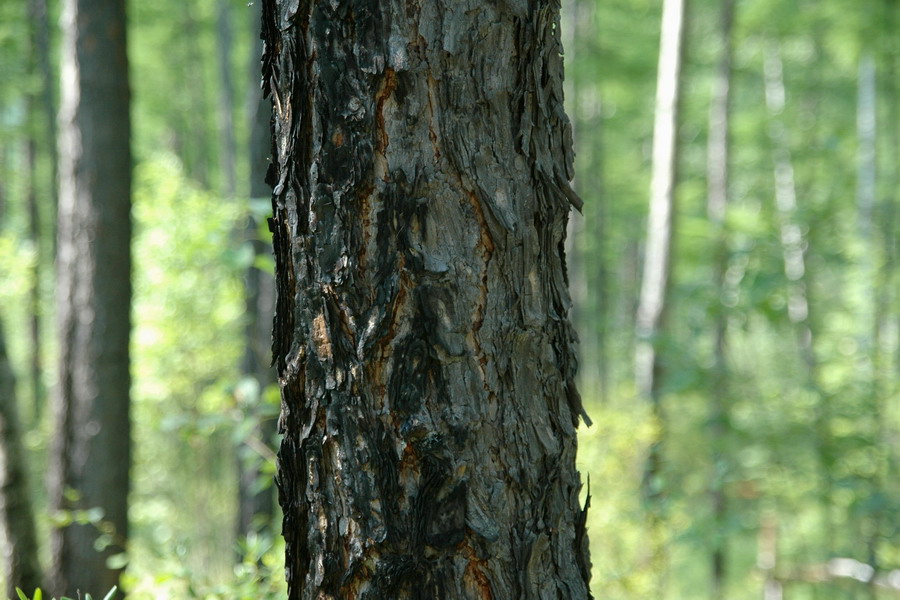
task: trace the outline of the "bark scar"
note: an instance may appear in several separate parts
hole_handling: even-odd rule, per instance
[[[376,153],[383,155],[389,143],[389,138],[385,124],[384,111],[384,106],[388,99],[392,96],[397,84],[397,78],[395,70],[387,66],[385,70],[383,79],[380,88],[376,94],[376,111],[375,115],[376,125]]]

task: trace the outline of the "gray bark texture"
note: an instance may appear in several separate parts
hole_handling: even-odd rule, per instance
[[[41,572],[38,556],[38,548],[34,518],[30,497],[24,453],[22,447],[16,393],[16,382],[5,345],[5,332],[0,322],[0,557],[6,582],[5,592],[7,597],[16,598],[16,586],[31,594],[41,583]]]
[[[569,185],[572,175],[571,130],[563,109],[559,2],[289,1],[263,1],[264,85],[274,107],[273,195],[277,298],[273,351],[282,390],[279,484],[290,598],[448,598],[511,599],[588,598],[589,560],[575,461],[577,420],[585,416],[574,382],[576,367],[563,248],[569,206],[581,204]]]
[[[58,382],[52,399],[55,422],[50,478],[50,500],[53,511],[75,511],[99,508],[103,515],[89,524],[76,523],[54,529],[51,535],[52,564],[51,593],[75,597],[78,591],[102,598],[118,580],[120,570],[107,567],[107,557],[124,551],[127,534],[127,502],[130,460],[129,363],[130,305],[131,174],[129,95],[124,0],[67,0],[63,7],[62,90],[60,117],[60,168],[57,309],[59,349]],[[109,544],[101,551],[97,550],[98,537]]]

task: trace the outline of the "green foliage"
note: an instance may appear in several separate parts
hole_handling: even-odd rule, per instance
[[[589,518],[596,598],[645,598],[656,575],[645,556],[648,517],[640,503],[639,482],[650,442],[662,436],[668,566],[666,599],[708,597],[712,547],[726,541],[726,599],[759,598],[764,580],[756,559],[764,522],[776,522],[778,544],[777,571],[782,578],[823,566],[833,556],[878,563],[885,572],[900,566],[900,541],[894,527],[900,502],[896,446],[889,443],[900,429],[897,395],[898,338],[894,315],[900,313],[896,291],[897,165],[896,75],[900,56],[896,42],[897,4],[876,0],[852,7],[839,1],[736,2],[731,113],[730,203],[725,223],[727,270],[723,288],[714,281],[716,234],[706,217],[706,142],[713,68],[722,48],[717,38],[721,2],[691,2],[680,141],[677,234],[668,331],[657,339],[664,363],[664,423],[653,424],[632,393],[633,314],[640,274],[641,239],[650,184],[649,159],[660,3],[574,0],[563,4],[563,30],[574,28],[567,42],[567,99],[576,134],[576,183],[585,202],[584,232],[576,228],[570,257],[576,284],[586,287],[578,328],[582,343],[582,389],[596,428],[580,431],[580,466],[590,478],[593,498]],[[797,344],[804,331],[787,316],[793,282],[785,276],[780,220],[774,201],[773,150],[764,93],[763,59],[776,43],[783,59],[787,100],[783,114],[796,179],[798,208],[793,217],[802,235],[806,270],[803,287],[809,301],[814,344],[812,369]],[[868,236],[860,236],[860,210],[856,201],[858,65],[862,53],[877,57],[879,192],[874,214],[893,220]],[[858,583],[824,580],[792,582],[788,596],[796,598],[883,597]],[[720,314],[727,322],[725,418],[712,415],[717,370],[712,325]],[[709,491],[716,485],[725,491],[728,512],[722,521],[715,520]],[[598,381],[596,364],[605,355],[607,381]],[[598,399],[601,382],[606,388],[604,405]]]
[[[42,600],[43,597],[41,589],[37,588],[30,599],[20,588],[16,588],[17,595],[19,600]],[[104,597],[103,600],[112,600],[118,587],[114,587],[110,589]],[[85,594],[84,600],[93,600],[91,594]],[[62,600],[74,600],[64,596],[59,599]]]

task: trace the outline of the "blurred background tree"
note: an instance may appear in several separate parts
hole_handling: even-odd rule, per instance
[[[635,387],[636,316],[645,255],[662,0],[565,0],[562,23],[567,65],[566,95],[577,144],[576,186],[585,203],[583,215],[573,215],[568,250],[575,319],[581,340],[581,391],[594,425],[580,432],[580,469],[591,478],[592,502],[588,525],[593,555],[593,591],[597,598],[647,598],[662,580],[665,599],[892,598],[900,596],[900,441],[900,300],[896,275],[900,138],[897,83],[900,76],[900,5],[894,0],[692,0],[686,24],[681,104],[676,133],[678,161],[667,328],[652,339],[659,363],[658,415]],[[258,103],[257,1],[205,0],[185,4],[164,0],[129,4],[133,178],[132,434],[134,447],[128,556],[116,555],[132,597],[264,598],[284,595],[281,555],[270,485],[274,468],[272,431],[278,399],[266,356],[271,315],[268,191],[260,181],[267,164],[266,114]],[[57,380],[54,304],[56,113],[61,45],[59,1],[0,2],[0,304],[17,394],[0,400],[16,404],[43,566],[49,567],[50,510],[44,479],[52,433],[45,401]],[[665,573],[646,546],[652,522],[640,495],[648,457],[655,446],[659,453],[654,481],[664,505]]]

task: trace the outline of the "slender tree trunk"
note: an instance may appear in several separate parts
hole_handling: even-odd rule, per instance
[[[273,348],[282,390],[279,486],[287,551],[289,598],[588,598],[589,565],[575,460],[577,419],[583,412],[575,386],[574,335],[567,319],[569,304],[562,249],[570,203],[581,204],[569,185],[572,175],[571,135],[563,109],[558,4],[545,3],[531,9],[523,3],[454,5],[425,2],[292,3],[264,1],[264,89],[271,92],[275,115],[274,234],[278,296]]]
[[[57,175],[56,118],[54,95],[54,77],[50,63],[50,46],[49,19],[46,0],[29,0],[31,67],[43,86],[40,94],[30,94],[28,100],[28,112],[31,126],[26,150],[29,173],[29,188],[27,199],[29,235],[36,250],[29,301],[29,337],[30,345],[29,376],[33,400],[32,418],[35,423],[40,421],[46,401],[46,392],[43,380],[43,364],[41,350],[43,323],[41,312],[41,283],[44,269],[47,265],[39,197],[45,192],[50,200],[50,215],[55,217],[57,206],[56,179]],[[46,151],[50,164],[50,185],[41,186],[42,179],[38,172],[38,157],[40,151]],[[44,127],[37,127],[42,119]],[[52,248],[55,253],[55,241]]]
[[[52,592],[58,596],[90,593],[101,598],[118,580],[120,569],[107,566],[108,557],[123,552],[128,531],[127,510],[130,459],[129,370],[130,301],[131,175],[129,96],[125,6],[124,0],[66,0],[62,19],[64,32],[61,105],[59,243],[57,305],[59,349],[59,380],[53,397],[55,422],[51,469],[51,507],[58,512],[94,509],[92,523],[61,526],[52,531]]]
[[[708,215],[711,223],[714,252],[713,266],[716,303],[713,309],[713,366],[711,374],[711,441],[713,473],[711,477],[710,494],[714,528],[711,547],[711,597],[715,600],[725,599],[727,553],[727,523],[728,505],[725,484],[729,469],[726,441],[729,433],[730,405],[728,384],[727,341],[728,316],[725,309],[726,277],[728,266],[728,238],[725,223],[729,195],[730,117],[730,93],[732,70],[734,0],[724,0],[721,4],[720,31],[721,52],[715,74],[710,108],[707,168],[708,190]]]
[[[41,585],[41,572],[38,556],[38,547],[27,476],[27,469],[19,431],[20,426],[16,394],[16,381],[5,346],[6,334],[0,321],[0,559],[2,559],[6,583],[5,593],[8,598],[17,598],[15,587],[21,588],[30,594]]]
[[[894,36],[898,12],[896,3],[886,0],[884,4],[881,58],[874,66],[878,68],[880,85],[876,86],[874,68],[869,82],[871,93],[863,94],[861,75],[860,88],[860,105],[872,110],[871,118],[859,118],[859,125],[872,126],[867,141],[874,145],[864,153],[861,140],[860,178],[878,175],[872,192],[873,218],[881,227],[869,222],[873,242],[867,250],[881,261],[872,264],[873,304],[871,347],[873,412],[875,438],[874,443],[880,447],[889,447],[896,431],[890,419],[891,400],[895,395],[896,369],[890,353],[899,346],[896,334],[900,327],[894,328],[893,340],[891,319],[897,311],[895,303],[897,298],[894,268],[896,258],[897,206],[897,189],[900,184],[900,136],[897,86],[896,81],[900,59],[900,48]],[[876,571],[881,568],[881,542],[890,512],[880,508],[872,516],[868,542],[869,562]],[[897,456],[894,452],[884,453],[875,476],[875,490],[882,494],[890,494],[890,486],[898,480]],[[877,194],[879,178],[882,183],[883,196],[880,202]],[[871,159],[873,165],[863,169],[864,157]],[[879,130],[878,105],[884,106]],[[861,235],[864,241],[870,238],[861,226]],[[862,98],[871,94],[871,106]],[[877,173],[878,164],[884,165],[881,172]],[[860,189],[867,186],[861,180]]]
[[[763,592],[762,596],[763,600],[783,600],[784,596],[783,584],[776,576],[778,553],[778,523],[773,513],[762,514],[759,530],[757,561],[757,566],[762,570],[764,577]]]
[[[650,512],[649,556],[658,577],[657,596],[662,597],[666,567],[661,508],[663,492],[660,473],[665,432],[665,418],[662,403],[663,362],[660,354],[661,340],[666,334],[667,299],[671,272],[677,175],[677,132],[681,91],[681,73],[686,9],[684,0],[664,0],[662,18],[654,128],[652,176],[645,258],[636,318],[635,381],[639,397],[649,403],[659,431],[650,448],[645,467],[642,489]]]
[[[245,274],[245,352],[242,364],[243,375],[256,381],[261,395],[276,380],[270,353],[272,318],[274,314],[274,279],[270,274],[260,269],[254,261]],[[257,40],[251,60],[251,95],[249,103],[250,139],[249,149],[250,163],[250,185],[249,194],[251,204],[271,194],[271,188],[265,181],[271,154],[271,106],[263,98],[260,87],[260,61],[263,51],[262,39]],[[238,538],[243,538],[254,532],[270,532],[275,511],[274,496],[271,487],[258,491],[262,461],[259,450],[244,443],[239,460],[239,501]],[[276,420],[258,413],[261,397],[257,397],[255,407],[248,407],[248,418],[261,419],[252,436],[266,446],[274,441],[276,430]],[[255,258],[271,257],[272,246],[259,239],[259,222],[251,205],[246,227],[246,236],[252,243]],[[261,8],[254,11],[252,31],[260,31]]]
[[[876,202],[876,112],[875,104],[876,98],[875,62],[871,54],[865,54],[860,61],[858,75],[857,130],[858,143],[857,162],[857,204],[860,235],[863,240],[869,240],[872,236],[873,213]],[[871,269],[871,252],[867,252],[869,269]]]
[[[233,116],[235,107],[234,90],[231,73],[231,49],[233,41],[230,6],[229,0],[218,0],[217,5],[216,25],[217,57],[220,81],[220,89],[217,95],[219,103],[218,109],[219,119],[221,163],[223,187],[226,197],[234,198],[237,192],[236,167],[236,147]]]
[[[830,406],[819,385],[819,365],[815,351],[815,339],[808,297],[808,273],[805,254],[807,245],[801,225],[797,219],[797,192],[793,164],[784,115],[786,93],[779,45],[773,44],[767,48],[764,66],[766,104],[769,115],[769,134],[773,153],[775,188],[775,200],[785,274],[787,281],[787,304],[788,318],[793,325],[798,349],[805,368],[805,386],[819,397],[819,404],[815,425],[821,477],[821,499],[825,517],[825,551],[830,552],[833,546],[833,533],[830,515],[831,499],[830,437],[827,430],[830,417]]]
[[[195,16],[196,4],[192,2],[181,3],[181,23],[183,44],[180,44],[184,62],[187,67],[183,69],[184,80],[191,83],[186,94],[187,114],[183,116],[183,131],[178,132],[178,144],[182,149],[182,160],[189,175],[205,188],[210,186],[210,168],[214,163],[210,141],[213,127],[209,119],[214,117],[214,109],[208,105],[207,83],[201,66],[204,59],[198,43],[198,38],[200,34],[197,20]]]
[[[878,279],[875,264],[879,255],[878,240],[873,237],[873,224],[874,212],[877,201],[877,155],[876,64],[873,56],[867,52],[860,59],[858,72],[857,105],[857,202],[859,237],[861,256],[861,278],[864,289],[860,312],[860,322],[865,325],[861,334],[865,351],[871,358],[872,369],[870,379],[872,439],[871,443],[874,450],[883,444],[881,420],[886,417],[881,409],[878,361],[878,326],[877,289]],[[877,571],[879,563],[878,540],[881,534],[882,510],[876,508],[862,520],[862,532],[866,539],[867,562]],[[884,486],[883,470],[879,467],[868,479],[871,494],[882,494]],[[877,598],[874,576],[868,587],[867,598]]]
[[[47,193],[51,204],[50,223],[54,223],[57,209],[57,192],[58,162],[57,137],[56,81],[59,75],[53,71],[50,58],[51,42],[50,21],[47,0],[29,0],[29,11],[34,35],[32,43],[37,72],[41,83],[41,91],[39,102],[44,122],[44,141],[46,145],[46,153],[50,160],[50,185]],[[53,254],[56,250],[54,234],[53,239]]]
[[[8,222],[7,216],[8,192],[7,186],[9,179],[9,171],[7,153],[7,149],[4,145],[0,145],[0,232]],[[0,106],[1,111],[3,106]]]
[[[27,198],[28,226],[28,234],[35,250],[31,286],[28,297],[29,375],[32,393],[32,421],[39,424],[43,410],[45,393],[43,382],[43,370],[41,354],[42,325],[41,310],[41,277],[45,261],[43,249],[40,213],[38,205],[38,190],[37,145],[36,134],[32,131],[26,144],[26,153],[29,175]],[[34,104],[29,102],[30,108]]]

